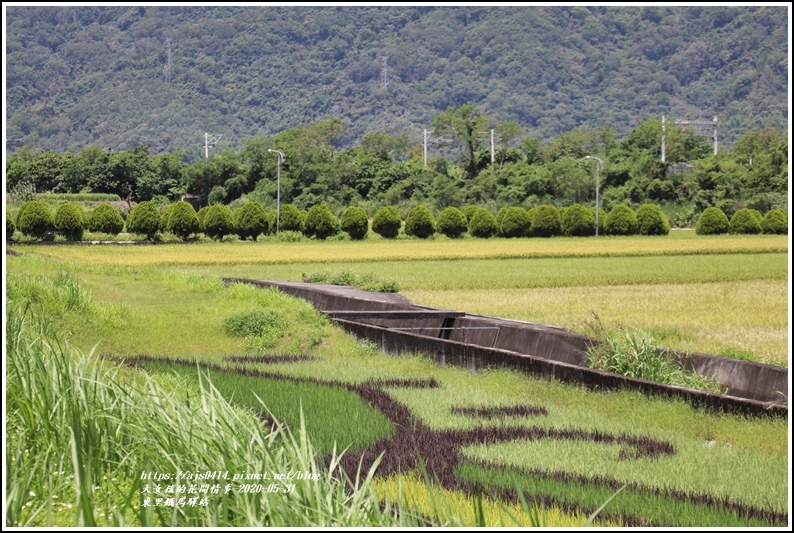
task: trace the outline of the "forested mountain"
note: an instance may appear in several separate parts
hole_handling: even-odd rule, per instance
[[[404,134],[417,144],[440,112],[470,103],[493,122],[513,121],[523,128],[522,135],[545,141],[576,128],[606,126],[624,137],[647,118],[719,120],[720,142],[732,143],[746,131],[768,127],[788,129],[788,7],[597,7],[296,7],[75,7],[11,6],[5,8],[7,151],[26,145],[34,150],[79,151],[91,145],[118,152],[145,145],[151,154],[181,151],[189,162],[203,157],[204,132],[222,134],[217,150],[242,149],[252,138],[277,134],[293,127],[339,118],[348,128],[335,142],[338,149],[353,146],[366,133]]]

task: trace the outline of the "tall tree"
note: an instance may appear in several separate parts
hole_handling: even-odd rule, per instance
[[[488,128],[488,118],[482,115],[471,104],[465,104],[456,109],[452,105],[433,120],[434,135],[442,136],[446,135],[451,137],[452,141],[460,145],[464,151],[463,158],[464,168],[469,179],[476,177],[477,167],[476,152],[482,143],[482,132]]]

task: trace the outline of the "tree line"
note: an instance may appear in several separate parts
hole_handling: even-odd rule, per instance
[[[788,209],[788,138],[777,129],[749,130],[730,147],[713,154],[710,140],[686,128],[647,119],[621,140],[611,127],[576,128],[544,143],[530,136],[522,136],[522,128],[514,122],[494,123],[470,104],[449,108],[434,118],[426,144],[413,142],[407,136],[373,132],[361,138],[359,144],[349,149],[338,149],[338,140],[346,134],[347,127],[339,118],[295,127],[274,135],[251,138],[240,151],[227,150],[189,164],[180,152],[150,155],[144,146],[118,153],[90,145],[79,152],[36,152],[24,147],[7,158],[7,190],[13,197],[35,192],[77,193],[86,192],[115,194],[136,202],[151,201],[163,204],[178,200],[185,193],[197,196],[200,206],[222,203],[233,208],[253,200],[273,209],[278,199],[304,210],[322,203],[338,214],[347,206],[360,205],[371,215],[382,205],[402,206],[404,211],[421,203],[439,212],[449,206],[479,205],[495,212],[507,206],[534,207],[545,204],[564,206],[577,203],[594,206],[598,184],[601,207],[608,210],[621,203],[636,207],[648,201],[660,204],[676,225],[691,225],[702,211],[715,205],[729,216],[745,206],[763,213],[775,208]],[[662,135],[666,145],[666,163],[661,162]],[[286,155],[279,166],[276,150]],[[600,158],[604,168],[595,168]]]

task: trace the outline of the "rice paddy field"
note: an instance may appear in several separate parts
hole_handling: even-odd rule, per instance
[[[344,272],[393,281],[404,295],[422,305],[552,324],[590,333],[594,323],[650,330],[660,345],[789,366],[789,273],[787,237],[761,236],[704,238],[682,230],[662,238],[471,240],[262,243],[203,243],[172,245],[13,245],[23,256],[6,256],[7,360],[7,526],[141,525],[214,526],[517,526],[790,527],[790,420],[710,413],[681,401],[649,397],[636,392],[600,392],[502,370],[478,372],[439,366],[421,355],[388,356],[346,335],[307,303],[274,291],[243,285],[223,286],[220,277],[295,280],[320,272]],[[294,482],[231,483],[230,493],[207,495],[208,505],[146,505],[149,472],[215,472],[245,475],[299,471],[317,473]],[[68,413],[70,394],[91,383],[91,393],[74,393],[76,408]],[[201,481],[184,480],[185,491],[202,490]]]

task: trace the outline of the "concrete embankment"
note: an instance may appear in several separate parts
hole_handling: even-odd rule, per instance
[[[277,288],[284,292],[307,300],[353,335],[374,342],[385,352],[426,354],[441,364],[453,364],[474,370],[505,367],[540,376],[548,376],[562,381],[578,383],[596,389],[630,388],[652,394],[686,398],[691,404],[726,411],[757,415],[787,416],[788,370],[780,367],[691,352],[676,352],[677,358],[685,368],[715,379],[719,385],[728,389],[727,394],[715,394],[643,380],[591,369],[586,365],[586,351],[598,340],[562,328],[419,306],[399,294],[375,293],[332,285],[226,278],[226,283],[237,282]]]

